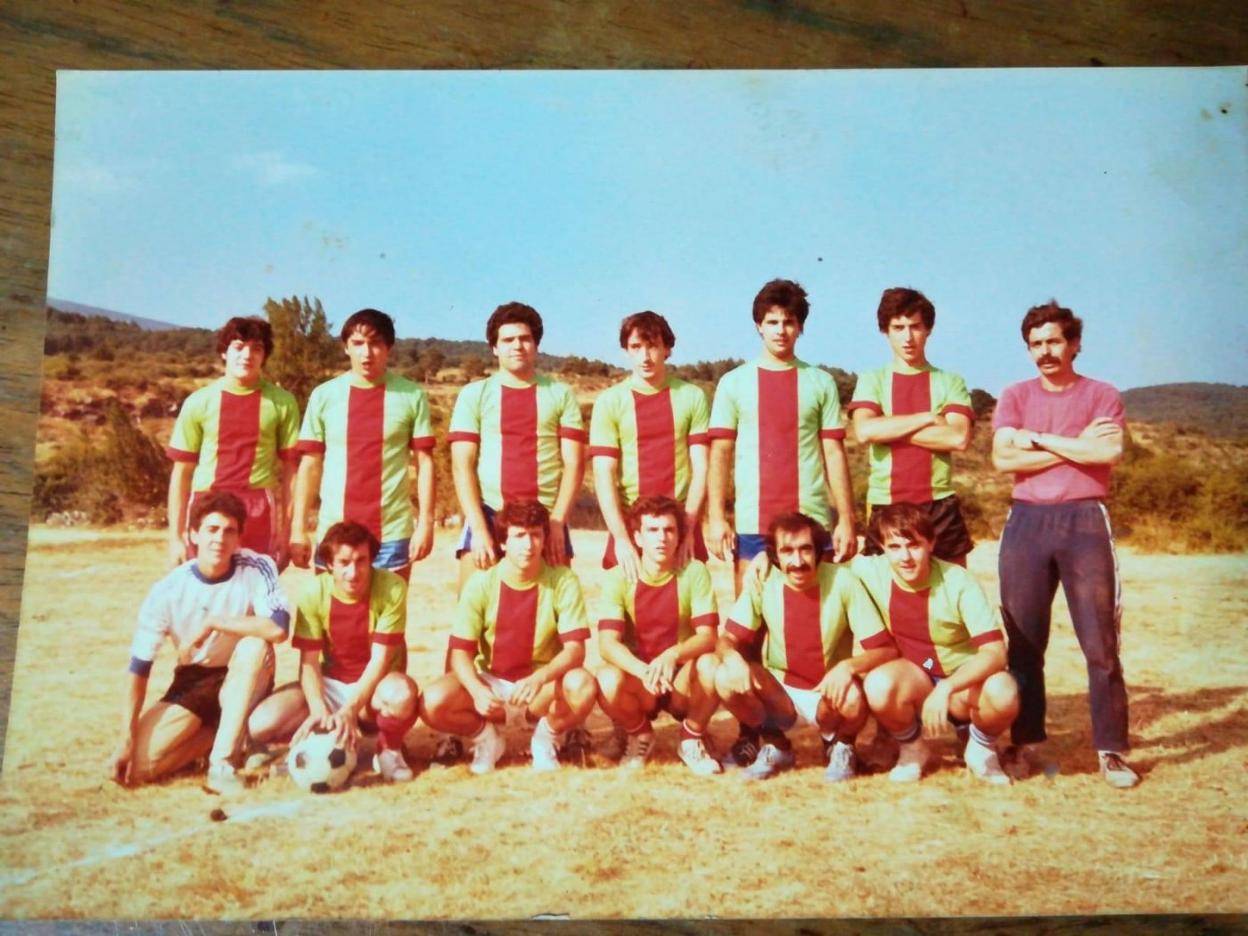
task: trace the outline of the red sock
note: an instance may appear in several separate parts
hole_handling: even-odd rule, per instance
[[[417,720],[417,712],[407,718],[401,719],[378,713],[375,720],[379,733],[381,750],[402,750],[404,737]]]
[[[695,732],[689,725],[687,719],[681,721],[680,728],[680,736],[681,740],[696,739],[701,739],[703,736],[703,732]]]

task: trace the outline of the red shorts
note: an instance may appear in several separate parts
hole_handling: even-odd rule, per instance
[[[704,539],[702,528],[700,524],[693,529],[693,554],[695,559],[704,562],[708,561],[709,555]],[[618,564],[614,548],[614,536],[608,534],[606,546],[602,560],[602,566],[604,570],[610,569]]]
[[[241,499],[246,509],[246,519],[241,537],[240,546],[269,556],[276,559],[275,527],[275,503],[272,489],[244,489],[228,491]],[[188,517],[197,497],[209,493],[205,491],[193,493],[188,504]],[[197,552],[195,545],[190,543],[187,558],[194,558]]]

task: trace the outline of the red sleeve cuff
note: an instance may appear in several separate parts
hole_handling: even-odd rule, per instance
[[[943,411],[943,415],[956,414],[964,416],[973,421],[975,418],[974,410],[970,407],[962,404],[951,404],[944,407]]]
[[[299,446],[297,445],[293,447],[279,450],[278,457],[281,461],[291,464],[295,464],[299,461],[301,454]]]
[[[480,433],[461,431],[452,431],[447,434],[446,438],[448,443],[463,442],[480,443]]]
[[[755,639],[757,632],[745,627],[730,618],[725,624],[725,630],[730,635],[741,645],[745,646],[751,644]]]
[[[300,440],[297,447],[301,454],[323,454],[326,450],[326,443],[314,440]]]
[[[996,629],[977,635],[972,636],[971,640],[972,644],[978,647],[986,645],[994,642],[1003,640],[1004,636],[1000,629]]]
[[[324,640],[295,635],[291,640],[292,647],[301,651],[306,650],[318,651],[322,649],[324,644]]]
[[[864,650],[870,650],[877,649],[893,645],[893,640],[890,633],[885,629],[859,642]]]
[[[389,646],[397,646],[402,645],[405,641],[405,634],[400,632],[374,632],[371,637],[373,643]]]
[[[855,400],[846,405],[846,412],[851,412],[857,409],[861,409],[866,410],[877,416],[883,415],[882,407],[877,402],[866,400]]]
[[[846,431],[842,428],[837,428],[833,429],[821,429],[819,435],[821,440],[843,440],[846,436]]]
[[[559,439],[579,442],[583,444],[588,442],[588,435],[585,430],[571,427],[560,426],[558,433]]]
[[[700,615],[691,619],[690,624],[694,629],[702,627],[710,627],[717,630],[719,625],[719,619],[717,614],[709,613],[708,614]]]
[[[687,443],[689,446],[698,445],[709,445],[711,440],[711,435],[709,431],[698,433],[692,433],[687,436]]]
[[[737,430],[726,428],[712,428],[708,430],[707,436],[711,440],[724,440],[735,441],[737,437]]]
[[[589,639],[591,630],[587,627],[565,632],[560,632],[558,636],[563,644],[574,641],[578,641],[583,642]]]
[[[409,446],[412,451],[430,451],[434,449],[436,442],[435,436],[427,436],[425,437],[415,437],[410,441]]]
[[[619,619],[600,619],[598,622],[598,628],[600,632],[606,630],[610,631],[623,632],[626,630],[626,621]]]
[[[619,458],[622,450],[618,447],[606,446],[590,446],[588,452],[591,457],[608,457]]]
[[[193,463],[197,463],[199,459],[198,453],[190,452],[167,446],[165,449],[165,453],[170,460],[176,462]]]
[[[448,645],[450,650],[463,650],[469,652],[475,652],[478,647],[478,641],[452,635],[449,639]]]

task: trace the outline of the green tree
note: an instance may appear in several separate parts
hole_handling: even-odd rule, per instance
[[[263,309],[272,327],[274,347],[272,355],[265,364],[269,378],[291,392],[297,399],[302,411],[313,388],[328,377],[339,363],[342,353],[318,298],[310,303],[306,297],[292,297],[279,300],[267,298]]]

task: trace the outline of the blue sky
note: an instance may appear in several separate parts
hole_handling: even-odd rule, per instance
[[[621,316],[647,307],[666,314],[678,334],[675,361],[753,356],[758,348],[749,306],[760,285],[776,275],[799,280],[811,293],[812,311],[799,355],[857,372],[888,360],[873,314],[883,288],[903,284],[924,290],[938,310],[928,357],[996,395],[1009,382],[1034,375],[1017,327],[1028,306],[1056,297],[1086,319],[1081,370],[1124,387],[1189,380],[1243,383],[1248,277],[1248,102],[1242,68],[789,72],[61,72],[58,81],[49,295],[170,322],[215,327],[230,315],[258,313],[267,296],[318,295],[335,323],[364,305],[391,312],[403,337],[482,338],[484,320],[496,305],[514,298],[535,305],[547,323],[543,350],[620,361],[614,333]]]

